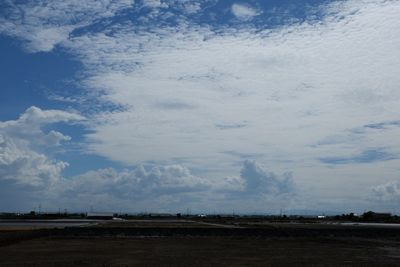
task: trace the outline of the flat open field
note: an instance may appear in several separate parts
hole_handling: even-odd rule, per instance
[[[183,220],[132,220],[117,222],[105,222],[94,225],[70,227],[63,229],[6,230],[0,231],[0,266],[172,266],[370,266],[400,266],[400,229],[381,226],[350,226],[311,224],[258,223],[254,228],[251,223],[239,225],[226,223]]]

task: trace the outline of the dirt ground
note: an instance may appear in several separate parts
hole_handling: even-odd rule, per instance
[[[0,267],[15,266],[58,266],[175,266],[269,266],[400,266],[400,228],[344,226],[332,224],[305,224],[263,223],[229,224],[217,221],[161,220],[132,220],[117,222],[111,221],[79,227],[67,227],[63,229],[30,229],[21,230],[5,227],[0,231]]]
[[[0,266],[55,266],[59,267],[66,266],[400,266],[400,243],[395,241],[331,238],[282,238],[270,239],[266,238],[214,237],[112,237],[87,238],[43,237],[0,247]]]

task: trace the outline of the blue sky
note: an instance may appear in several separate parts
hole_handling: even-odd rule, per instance
[[[92,206],[99,210],[174,212],[184,211],[213,212],[273,213],[283,210],[359,212],[369,209],[399,212],[396,202],[400,199],[399,154],[399,81],[400,54],[397,47],[400,40],[399,14],[400,0],[284,1],[153,0],[51,1],[43,0],[21,1],[5,0],[0,6],[0,210],[14,211],[29,210],[39,205],[50,210],[61,208],[84,211]]]

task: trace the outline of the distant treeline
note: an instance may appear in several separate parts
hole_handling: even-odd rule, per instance
[[[28,213],[0,213],[0,219],[27,219],[25,220],[34,219],[82,219],[86,218],[86,213],[69,213],[65,212],[61,213],[39,213],[32,211]]]
[[[145,219],[149,218],[156,219],[187,219],[213,222],[217,221],[219,222],[232,223],[250,220],[254,222],[260,221],[281,222],[292,222],[315,223],[323,221],[356,222],[367,222],[390,223],[400,223],[400,217],[389,213],[382,213],[370,211],[362,213],[362,215],[358,215],[351,213],[333,216],[315,215],[316,216],[304,215],[237,215],[215,214],[211,215],[199,214],[172,214],[150,213],[133,214],[121,213],[115,213],[113,217],[127,220],[132,219]],[[46,219],[83,219],[88,218],[88,213],[70,213],[66,212],[50,213],[38,213],[34,211],[27,213],[0,213],[0,219],[6,220],[7,219],[13,220]]]
[[[366,212],[365,212],[360,216],[358,216],[353,213],[339,215],[329,218],[336,220],[342,221],[363,222],[371,222],[392,223],[400,223],[400,217],[396,215],[393,215],[389,213],[381,213],[370,211]]]

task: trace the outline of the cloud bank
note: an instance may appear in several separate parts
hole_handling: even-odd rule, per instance
[[[18,120],[0,122],[0,183],[4,189],[11,190],[19,197],[23,195],[27,199],[25,203],[20,200],[19,205],[26,208],[33,208],[26,205],[37,202],[49,209],[55,210],[61,206],[76,210],[92,207],[99,207],[110,210],[122,209],[136,212],[151,209],[155,211],[173,211],[185,209],[189,205],[200,210],[207,210],[208,201],[213,199],[224,202],[233,195],[241,195],[240,202],[256,199],[266,201],[267,198],[276,197],[284,193],[293,193],[294,189],[291,177],[287,175],[282,181],[273,173],[266,172],[256,162],[246,161],[239,177],[224,180],[220,183],[215,183],[210,179],[193,175],[189,169],[181,165],[156,166],[145,168],[142,164],[132,169],[117,170],[112,168],[95,170],[71,177],[64,177],[62,173],[69,164],[47,155],[43,152],[43,148],[54,149],[71,139],[61,133],[51,130],[47,133],[42,130],[44,126],[56,123],[83,123],[86,119],[78,114],[55,110],[42,110],[36,107],[31,107],[24,112]],[[10,209],[6,205],[0,208]]]

